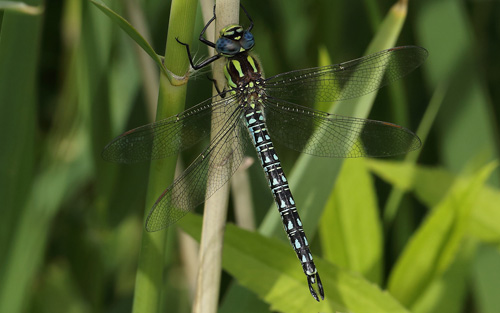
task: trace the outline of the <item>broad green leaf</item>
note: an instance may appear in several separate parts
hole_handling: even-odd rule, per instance
[[[418,301],[424,291],[429,287],[433,280],[439,278],[449,267],[455,256],[466,233],[470,213],[477,203],[477,198],[485,181],[496,167],[496,163],[491,163],[486,166],[470,180],[466,182],[458,181],[453,185],[443,199],[430,214],[411,239],[396,264],[390,276],[388,286],[389,291],[406,306],[411,307]]]
[[[229,223],[226,228],[223,255],[223,268],[238,280],[239,284],[251,290],[266,302],[270,304],[272,310],[284,312],[355,312],[409,312],[397,302],[391,296],[357,274],[341,269],[318,257],[314,259],[317,265],[322,269],[321,278],[325,291],[325,300],[317,303],[309,293],[307,282],[295,255],[288,245],[276,239],[269,239],[258,234],[243,230]],[[178,223],[184,231],[185,231],[199,241],[201,226],[201,217],[189,214]]]
[[[471,261],[475,252],[475,243],[470,240],[465,240],[459,249],[457,256],[446,271],[441,275],[433,280],[425,290],[422,290],[422,294],[416,303],[411,308],[413,313],[461,313],[465,304],[467,291],[469,286],[468,282],[469,274],[468,270],[471,264]]]
[[[465,184],[470,183],[471,178],[465,177],[455,177],[452,173],[440,168],[433,168],[421,166],[416,166],[408,163],[370,159],[367,163],[368,167],[381,178],[401,189],[407,191],[413,191],[420,200],[429,207],[435,206],[443,197],[454,182],[458,180]],[[500,239],[500,229],[497,222],[500,220],[500,212],[498,209],[498,203],[500,203],[500,190],[487,185],[480,189],[474,210],[471,212],[470,219],[468,223],[468,233],[484,241],[491,242],[498,242]]]
[[[380,285],[382,277],[383,254],[381,225],[378,213],[377,199],[371,177],[367,171],[365,159],[347,159],[344,163],[334,190],[328,201],[320,223],[321,244],[324,258],[342,268],[351,270],[359,273],[369,280]]]

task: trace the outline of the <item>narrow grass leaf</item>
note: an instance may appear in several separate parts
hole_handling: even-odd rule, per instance
[[[164,66],[162,58],[156,53],[152,47],[142,35],[126,20],[103,3],[99,1],[91,0],[92,3],[105,14],[114,22],[118,24],[130,37],[134,41],[153,59],[158,66],[162,72],[171,82],[175,82],[171,72]]]

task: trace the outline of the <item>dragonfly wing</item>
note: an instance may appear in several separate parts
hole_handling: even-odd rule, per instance
[[[268,98],[264,104],[264,110],[271,139],[292,149],[315,156],[345,158],[356,157],[383,157],[403,154],[419,148],[421,144],[420,139],[412,131],[395,124],[379,121],[337,115],[315,110],[278,99]]]
[[[411,72],[422,64],[428,56],[427,50],[417,46],[401,46],[378,52],[364,57],[338,64],[321,67],[293,71],[277,75],[266,79],[266,91],[269,96],[294,102],[306,104],[312,104],[316,102],[329,102],[355,98],[372,92],[392,82],[401,78]]]
[[[130,130],[112,140],[103,150],[102,156],[105,160],[120,163],[133,163],[158,159],[173,155],[199,142],[210,134],[211,124],[211,120],[216,123],[222,123],[226,121],[222,118],[218,118],[213,112],[222,107],[232,107],[234,110],[235,99],[234,95],[211,103],[214,99],[210,98],[187,110],[174,116]]]
[[[149,231],[157,231],[165,228],[179,220],[188,212],[207,199],[227,182],[239,166],[243,158],[244,152],[244,146],[241,142],[242,138],[243,128],[241,125],[241,110],[236,110],[202,154],[169,186],[158,199],[149,213],[146,222],[146,229]]]

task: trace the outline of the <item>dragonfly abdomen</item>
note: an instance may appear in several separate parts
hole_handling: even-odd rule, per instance
[[[308,282],[311,293],[317,300],[319,300],[313,287],[317,278],[318,289],[322,299],[324,296],[322,285],[307,241],[297,209],[284,172],[282,168],[270,137],[266,129],[265,118],[262,112],[260,104],[256,106],[249,106],[245,111],[245,118],[248,130],[260,160],[277,206],[283,223],[284,229],[307,277]]]

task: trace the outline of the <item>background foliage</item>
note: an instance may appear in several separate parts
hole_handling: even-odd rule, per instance
[[[423,68],[395,84],[380,91],[369,117],[397,123],[418,131],[425,143],[421,150],[401,160],[346,160],[323,207],[310,207],[306,196],[297,199],[301,213],[318,217],[306,227],[325,287],[327,301],[317,305],[308,293],[304,276],[281,230],[275,236],[266,216],[273,201],[258,163],[249,168],[254,215],[261,234],[244,231],[230,224],[226,230],[221,291],[220,312],[266,312],[272,310],[291,312],[345,311],[362,312],[500,312],[500,268],[500,174],[495,162],[499,153],[498,124],[500,113],[500,60],[497,56],[500,40],[500,4],[496,1],[421,0],[409,2],[408,14],[397,45],[414,44],[428,48],[430,55]],[[99,153],[109,140],[126,130],[149,122],[154,118],[160,72],[151,59],[113,21],[89,1],[79,0],[43,2],[32,0],[29,5],[45,5],[42,13],[11,9],[0,13],[0,290],[0,312],[126,312],[131,311],[141,239],[149,165],[119,166],[103,162]],[[328,54],[334,64],[362,56],[394,1],[244,1],[255,22],[256,51],[268,76],[295,69],[318,66]],[[166,251],[162,312],[190,312],[195,255],[181,244],[175,227],[170,227]],[[127,1],[107,3],[137,29],[158,53],[163,56],[171,5],[166,1]],[[189,80],[186,107],[209,97],[212,84],[201,75]],[[300,172],[297,153],[278,147],[285,172]],[[199,236],[199,217],[189,215],[178,224],[192,236]],[[198,9],[193,41],[198,60],[206,56],[206,49],[195,40],[204,24]],[[314,195],[316,176],[312,175],[299,193]],[[185,164],[199,153],[201,146],[181,155]],[[233,191],[231,201],[241,196]],[[0,1],[1,9],[10,4]]]

